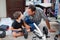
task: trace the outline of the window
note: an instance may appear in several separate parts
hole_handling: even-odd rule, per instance
[[[32,0],[28,0],[30,1]]]
[[[60,0],[59,0],[59,4],[60,2]]]
[[[41,0],[41,3],[44,3],[44,0]]]
[[[38,1],[40,0],[36,0]]]

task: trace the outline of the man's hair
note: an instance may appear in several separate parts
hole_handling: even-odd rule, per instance
[[[14,19],[18,19],[18,17],[20,17],[22,13],[20,12],[22,11],[16,11],[13,15]]]
[[[33,5],[31,4],[27,7],[33,11],[37,10],[35,9],[37,8]]]

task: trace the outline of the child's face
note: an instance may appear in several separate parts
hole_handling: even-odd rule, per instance
[[[17,19],[21,20],[23,18],[23,14],[21,14],[21,16]]]

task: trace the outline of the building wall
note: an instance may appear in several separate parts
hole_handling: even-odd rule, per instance
[[[44,3],[50,3],[51,0],[44,0]]]
[[[42,3],[41,2],[41,0],[26,0],[26,6],[28,6],[30,4],[34,4],[34,5]]]
[[[0,0],[0,17],[6,17],[6,0]]]

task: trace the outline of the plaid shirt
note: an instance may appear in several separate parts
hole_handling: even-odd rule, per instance
[[[29,18],[38,25],[41,21],[42,17],[45,21],[46,20],[48,19],[45,14],[41,8],[36,7],[36,11],[34,16],[29,16],[26,10],[24,13],[25,18],[27,16],[31,17]]]

